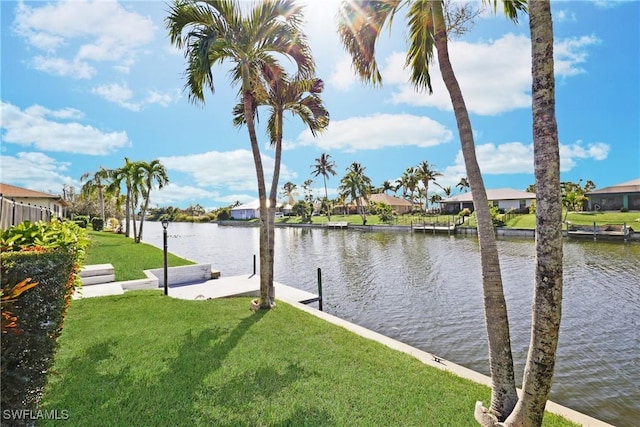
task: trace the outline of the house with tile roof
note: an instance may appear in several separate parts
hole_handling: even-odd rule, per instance
[[[65,210],[70,204],[60,196],[28,189],[4,183],[0,183],[0,229],[4,229],[21,222],[25,220],[29,220],[33,222],[40,220],[49,220],[51,216],[60,217],[65,217]]]
[[[592,211],[597,210],[618,210],[622,209],[635,210],[640,210],[640,177],[633,180],[595,190],[584,194],[587,198],[588,210]]]
[[[515,210],[521,212],[526,212],[536,198],[535,193],[527,192],[508,188],[500,189],[487,190],[487,197],[490,203],[494,206],[505,211]],[[442,213],[454,214],[466,208],[473,212],[474,208],[472,196],[472,192],[467,192],[453,197],[442,199],[439,203]]]

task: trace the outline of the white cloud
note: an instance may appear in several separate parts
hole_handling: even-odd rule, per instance
[[[53,194],[60,194],[64,184],[71,185],[78,187],[80,183],[68,176],[64,175],[64,171],[68,170],[70,163],[58,161],[42,153],[34,152],[20,152],[13,156],[0,156],[0,163],[2,166],[2,177],[3,181],[24,187]]]
[[[56,119],[65,118],[78,118],[83,114],[75,109],[49,110],[39,105],[35,105],[23,110],[9,103],[1,102],[0,125],[3,130],[2,139],[4,143],[12,143],[27,146],[33,146],[43,151],[62,152],[96,155],[103,155],[111,153],[119,148],[129,146],[130,143],[126,132],[104,132],[89,125],[83,125],[76,122],[66,123],[52,120],[48,117]]]
[[[216,188],[222,188],[234,191],[251,189],[257,191],[257,181],[254,161],[251,151],[242,149],[223,152],[213,151],[204,153],[184,156],[161,157],[160,160],[167,169],[179,171],[191,175],[198,186]],[[262,159],[266,182],[269,188],[274,166],[274,159],[263,154]],[[281,163],[280,179],[284,182],[295,179],[297,175],[289,170],[285,165]]]
[[[490,143],[476,146],[477,159],[483,174],[495,175],[500,174],[515,174],[519,173],[530,174],[534,173],[533,152],[533,144],[524,144],[520,142],[510,142],[498,145]],[[560,144],[560,166],[562,172],[567,172],[576,167],[579,159],[588,159],[600,161],[607,158],[610,146],[604,143],[592,143],[584,146],[580,140],[575,143],[568,145]],[[464,164],[464,159],[460,150],[456,157],[454,164],[447,167],[444,172],[444,176],[466,176],[466,170]]]
[[[577,21],[576,16],[574,12],[569,10],[565,10],[561,9],[563,10],[557,10],[557,11],[553,13],[554,17],[554,21],[555,21],[559,23],[566,22],[575,22]]]
[[[531,76],[530,39],[521,35],[507,34],[498,39],[485,42],[472,43],[463,41],[453,41],[449,42],[450,59],[463,93],[468,110],[473,113],[481,115],[494,115],[520,108],[531,108]],[[409,73],[404,66],[406,58],[406,52],[396,52],[386,58],[382,73],[385,84],[397,86],[391,98],[394,104],[406,104],[414,106],[428,106],[451,112],[452,106],[449,95],[444,85],[437,63],[432,64],[430,70],[433,95],[417,91],[409,83]],[[587,54],[586,48],[599,42],[597,38],[592,36],[585,36],[578,38],[557,41],[554,50],[556,75],[560,77],[569,77],[585,71],[580,66],[586,62]]]
[[[91,79],[96,73],[95,68],[83,61],[77,60],[69,61],[62,58],[52,57],[45,57],[38,55],[33,58],[32,64],[36,69],[47,73],[64,77],[71,77],[75,79]]]
[[[357,80],[355,73],[351,65],[351,58],[347,55],[342,55],[340,59],[336,62],[335,62],[328,80],[329,84],[340,90],[348,90]]]
[[[556,76],[567,77],[576,75],[586,72],[582,66],[587,60],[588,54],[586,48],[593,45],[599,44],[600,40],[594,36],[584,36],[577,38],[565,39],[554,44],[554,67]]]
[[[95,69],[88,65],[88,61],[99,62],[105,61],[116,62],[123,72],[134,62],[139,49],[153,40],[155,28],[150,18],[128,11],[117,1],[67,0],[36,7],[19,2],[16,8],[16,16],[13,26],[15,33],[24,38],[29,45],[47,53],[47,57],[38,56],[34,57],[34,65],[37,69],[54,74],[79,78],[89,78],[95,74]],[[76,74],[78,64],[81,72]]]
[[[417,116],[406,114],[378,114],[367,117],[354,117],[344,120],[332,121],[325,132],[314,138],[308,130],[301,132],[297,140],[303,145],[310,145],[314,144],[324,150],[342,150],[346,151],[363,150],[375,150],[395,146],[404,146],[411,145],[421,147],[433,146],[449,142],[453,137],[452,132],[443,125],[427,117]]]
[[[184,186],[170,183],[161,189],[158,189],[151,192],[151,196],[150,203],[152,206],[157,205],[161,206],[180,205],[184,202],[188,203],[193,200],[217,200],[219,193],[206,190],[201,188],[190,186]]]
[[[157,104],[166,107],[177,100],[180,96],[178,89],[172,93],[163,93],[149,89],[147,97],[137,102],[133,102],[134,94],[125,82],[124,84],[113,83],[93,87],[92,93],[100,96],[106,100],[117,104],[126,109],[137,112],[142,110],[147,105]]]

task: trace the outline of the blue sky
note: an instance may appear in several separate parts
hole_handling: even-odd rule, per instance
[[[233,128],[231,121],[237,93],[223,68],[214,68],[215,94],[208,94],[204,107],[190,104],[183,90],[184,56],[170,45],[164,23],[168,7],[164,1],[121,1],[21,2],[1,1],[1,182],[60,195],[64,184],[80,187],[79,177],[100,167],[118,168],[125,159],[150,161],[158,157],[167,169],[171,184],[161,191],[152,192],[152,206],[185,206],[198,204],[210,208],[254,200],[257,196],[255,171],[246,128]],[[326,132],[314,140],[296,117],[286,118],[280,188],[287,180],[300,185],[311,176],[311,166],[321,153],[331,154],[339,174],[328,181],[330,197],[335,197],[340,178],[351,162],[360,162],[375,185],[400,177],[405,169],[426,160],[444,175],[437,182],[454,187],[465,174],[452,108],[435,63],[432,67],[433,95],[417,92],[407,85],[405,27],[400,19],[381,36],[377,58],[382,69],[384,87],[375,89],[356,80],[335,30],[336,0],[307,0],[307,31],[317,64],[317,75],[325,81],[324,99],[332,120]],[[640,177],[640,1],[561,1],[552,3],[555,37],[557,115],[561,148],[561,180],[591,179],[600,188]],[[529,29],[526,15],[516,24],[488,13],[479,18],[470,32],[450,44],[450,56],[470,111],[479,161],[487,188],[523,189],[534,182],[532,157]],[[258,133],[269,183],[274,156],[262,126]],[[314,183],[318,196],[324,193],[321,176]]]

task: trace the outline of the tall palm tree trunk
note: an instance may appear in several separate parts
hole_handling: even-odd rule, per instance
[[[260,308],[270,308],[271,304],[269,297],[269,259],[268,255],[269,245],[269,214],[267,204],[267,199],[263,167],[256,134],[252,108],[252,95],[250,90],[244,90],[243,97],[244,111],[250,138],[252,152],[256,169],[260,207],[259,212],[260,221],[259,240],[260,268]]]
[[[269,204],[268,219],[269,223],[268,238],[268,268],[269,272],[268,283],[268,293],[270,305],[273,305],[275,301],[274,273],[275,239],[275,214],[277,193],[282,153],[282,133],[276,134],[274,170],[269,197]],[[283,112],[279,110],[276,117],[276,128],[278,131],[282,129]]]
[[[490,411],[503,421],[512,411],[518,399],[515,384],[513,362],[510,341],[510,332],[494,229],[490,213],[486,191],[476,156],[472,129],[466,105],[449,59],[447,36],[441,1],[434,1],[435,41],[440,72],[453,104],[467,175],[471,184],[474,207],[477,216],[483,288],[485,316],[489,346],[490,368],[492,383],[492,393]]]
[[[326,177],[327,176],[323,175],[323,179],[325,191],[325,198],[327,204],[328,202],[328,194]],[[331,209],[330,207],[326,207],[328,208],[327,213],[328,221],[331,221]]]
[[[538,0],[529,3],[530,26],[532,50],[532,98],[534,159],[536,194],[536,264],[531,335],[529,350],[523,378],[523,396],[507,421],[507,425],[520,426],[540,426],[553,377],[561,317],[563,280],[562,215],[562,200],[560,183],[558,130],[555,115],[555,90],[553,48],[553,27],[549,1]]]
[[[128,187],[125,202],[125,235],[127,238],[130,237],[130,197],[131,199],[130,193]]]
[[[105,223],[105,206],[104,202],[103,185],[99,182],[97,186],[98,188],[98,196],[100,208],[102,222]]]

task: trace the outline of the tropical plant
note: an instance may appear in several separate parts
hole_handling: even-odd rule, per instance
[[[187,63],[185,88],[192,102],[204,104],[204,90],[207,86],[213,93],[214,85],[212,67],[225,61],[233,64],[229,72],[233,84],[240,86],[239,94],[244,110],[244,119],[248,132],[256,171],[260,206],[260,308],[268,308],[272,306],[269,295],[269,212],[263,166],[255,127],[254,114],[259,102],[257,94],[267,92],[269,88],[262,85],[268,82],[286,78],[286,73],[278,60],[281,56],[292,61],[300,79],[312,78],[315,67],[307,41],[300,29],[303,15],[300,8],[293,0],[278,0],[255,4],[246,16],[240,3],[230,0],[203,2],[196,0],[177,0],[169,7],[169,15],[165,20],[171,43],[179,49],[184,49]]]
[[[283,122],[284,115],[287,111],[301,118],[304,124],[308,126],[313,136],[325,129],[329,120],[329,114],[324,106],[320,95],[325,87],[322,79],[312,78],[297,78],[290,79],[283,75],[281,79],[274,78],[268,79],[266,86],[256,86],[254,97],[256,106],[266,106],[269,111],[269,116],[267,130],[270,138],[271,144],[275,151],[274,169],[268,203],[268,261],[269,276],[268,283],[271,304],[275,298],[275,290],[273,284],[273,273],[275,228],[274,224],[275,220],[276,201],[282,154]],[[239,126],[245,123],[243,104],[238,104],[234,111],[234,125]]]
[[[363,201],[367,201],[370,193],[371,185],[371,179],[364,174],[366,168],[361,166],[361,164],[354,162],[346,170],[346,174],[342,179],[338,189],[341,194],[351,198],[352,203],[356,204],[358,212],[363,220],[362,224],[365,225],[367,221]]]
[[[466,177],[462,177],[456,186],[460,192],[464,191],[465,193],[470,190],[470,185]]]
[[[375,46],[379,35],[387,22],[390,26],[395,15],[401,7],[407,6],[408,38],[409,47],[405,62],[411,73],[410,80],[417,89],[432,91],[429,65],[433,63],[434,47],[437,52],[437,62],[444,82],[451,99],[459,133],[467,174],[472,185],[472,194],[478,223],[485,312],[489,345],[490,369],[493,383],[491,402],[491,412],[497,415],[498,419],[503,420],[511,413],[518,399],[515,384],[508,320],[496,241],[484,183],[476,156],[474,138],[467,108],[449,58],[447,31],[443,1],[414,1],[388,0],[384,1],[346,1],[342,3],[338,18],[339,33],[344,47],[351,56],[354,68],[361,78],[374,84],[382,84],[382,79],[375,57]],[[526,2],[522,0],[504,0],[503,4],[506,15],[516,22],[518,10],[526,10]]]
[[[315,164],[311,166],[314,168],[312,175],[316,177],[322,174],[324,183],[325,195],[325,199],[329,200],[328,199],[327,180],[330,174],[334,176],[337,174],[334,169],[336,165],[334,161],[329,158],[332,157],[328,154],[322,153],[320,157],[315,159]],[[329,209],[326,211],[328,220],[330,221],[330,211]]]
[[[125,164],[119,168],[108,170],[108,176],[111,181],[108,187],[108,191],[114,193],[118,194],[122,185],[124,185],[126,190],[125,203],[125,236],[129,238],[131,231],[131,222],[133,222],[133,229],[134,239],[137,235],[136,230],[136,224],[135,213],[139,198],[140,193],[140,189],[142,185],[142,176],[139,169],[140,162],[132,162],[125,156]]]
[[[296,203],[294,198],[297,194],[296,190],[297,186],[297,185],[291,182],[286,182],[288,183],[285,183],[282,189],[282,195],[287,199],[287,203],[291,206]]]
[[[438,185],[436,181],[437,177],[443,175],[435,169],[435,165],[431,164],[427,161],[423,161],[416,167],[415,171],[417,179],[423,184],[424,190],[425,206],[425,210],[429,209],[428,208],[428,197],[429,182],[432,181]]]
[[[105,215],[104,186],[104,182],[108,179],[109,175],[108,170],[100,166],[99,170],[92,175],[88,172],[81,175],[80,180],[85,182],[81,189],[82,194],[86,195],[97,191],[98,195],[98,200],[100,212],[100,218],[105,222]]]
[[[408,167],[403,173],[402,178],[401,176],[401,181],[406,190],[410,193],[409,200],[413,202],[415,200],[414,196],[419,180],[416,174],[416,169],[413,167]]]
[[[159,160],[155,159],[148,163],[144,162],[139,162],[139,171],[141,174],[142,182],[141,191],[144,201],[140,216],[140,225],[138,233],[135,239],[136,243],[142,241],[143,230],[143,226],[149,203],[151,191],[157,183],[158,189],[161,189],[170,182],[165,168]]]

